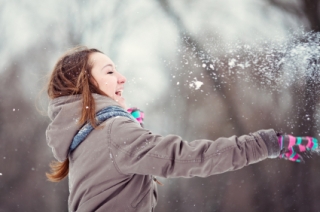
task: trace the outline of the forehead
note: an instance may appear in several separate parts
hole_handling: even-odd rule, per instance
[[[95,53],[91,53],[89,57],[90,62],[92,63],[93,67],[98,66],[103,66],[108,64],[112,64],[113,66],[113,63],[111,59],[107,56],[103,54],[98,52],[93,52]]]

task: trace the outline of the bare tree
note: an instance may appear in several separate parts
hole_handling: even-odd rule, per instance
[[[280,175],[263,172],[270,167],[271,162],[265,162],[258,167],[252,166],[246,168],[246,174],[242,170],[231,176],[227,173],[223,176],[225,180],[231,180],[236,181],[239,176],[246,178],[252,175],[256,176],[251,178],[251,184],[247,186],[245,190],[251,193],[253,188],[255,192],[250,199],[256,207],[252,210],[263,210],[268,211],[276,209],[289,210],[299,209],[313,211],[316,205],[313,198],[307,200],[308,206],[306,204],[302,205],[293,199],[298,199],[302,201],[307,201],[302,197],[307,195],[310,190],[302,186],[297,189],[297,193],[292,193],[292,188],[304,181],[303,176],[312,181],[311,174],[295,176],[296,167],[293,164],[287,165],[281,163],[275,170],[281,170],[281,180],[278,180]],[[184,23],[184,17],[175,11],[173,6],[166,0],[157,1],[166,14],[170,17],[180,33],[180,36],[185,38],[182,43],[185,48],[189,49],[197,64],[204,64],[202,70],[206,74],[206,78],[210,79],[215,91],[219,96],[226,108],[228,116],[232,118],[232,123],[239,135],[247,132],[243,127],[243,122],[240,120],[239,107],[231,107],[239,102],[237,96],[241,95],[236,86],[230,86],[230,82],[234,83],[238,80],[222,80],[221,75],[229,69],[225,66],[220,66],[220,69],[213,70],[211,67],[218,67],[212,61],[213,55],[203,46],[201,38],[191,34],[189,30]],[[298,110],[297,128],[294,133],[303,135],[307,134],[315,135],[315,130],[316,122],[315,118],[318,100],[317,93],[319,89],[319,82],[314,79],[319,79],[317,67],[318,60],[310,61],[310,68],[313,68],[312,73],[308,78],[302,94],[296,92],[301,92],[302,88],[301,85],[295,85],[291,94],[295,103],[299,102],[296,108],[291,108],[286,114],[294,119],[294,115]],[[310,2],[305,2],[303,10],[298,4],[292,4],[292,7],[284,7],[287,11],[298,14],[299,18],[304,19],[309,12],[307,20],[316,19],[309,17],[311,14],[315,15],[314,8],[318,8],[318,3],[312,5]],[[279,100],[281,97],[277,92],[273,92],[273,101],[266,107],[269,112],[269,117],[264,119],[265,125],[276,126],[276,121],[272,119],[272,114],[277,114],[275,106],[279,106]],[[237,194],[233,188],[229,194],[228,189],[222,189],[219,197],[217,197],[219,202],[223,202],[224,198],[229,199],[233,197],[238,198],[231,193]],[[216,209],[218,208],[225,211],[232,211],[232,206],[226,202],[223,204],[211,204]],[[274,65],[273,76],[281,75],[281,68]],[[306,173],[309,169],[313,167],[314,163],[309,161],[309,167],[301,167],[301,172]],[[264,73],[261,72],[256,78],[257,83],[266,79]],[[286,198],[285,205],[273,198],[275,192],[277,197],[279,199]],[[228,64],[228,59],[221,57],[220,61],[225,64]],[[284,55],[278,55],[273,58],[275,63],[279,62],[276,57],[282,58]],[[284,123],[277,125],[280,128],[287,129]],[[253,114],[258,115],[254,107],[250,107]],[[281,191],[277,193],[278,185],[282,185]],[[218,184],[213,184],[212,187],[218,189]],[[290,182],[286,184],[286,180],[289,176]],[[283,6],[290,3],[278,3]],[[257,62],[261,64],[266,61],[261,60]],[[181,108],[187,107],[186,111],[188,111],[188,106],[178,107]],[[215,178],[219,182],[220,176]],[[261,93],[260,99],[264,99]],[[254,69],[250,72],[255,74]],[[172,194],[177,195],[175,190]],[[313,5],[312,12],[309,11]],[[312,29],[317,29],[317,27],[312,27]],[[270,186],[265,186],[269,184],[273,182]],[[202,71],[199,67],[198,71]],[[262,53],[261,58],[264,58]],[[183,203],[188,206],[188,203]],[[258,193],[264,193],[259,195]]]

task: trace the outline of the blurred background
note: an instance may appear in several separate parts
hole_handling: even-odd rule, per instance
[[[118,0],[74,1],[52,0],[40,1],[14,0],[10,1],[0,0],[0,194],[0,211],[67,211],[68,186],[66,180],[59,183],[49,183],[44,176],[49,169],[48,164],[54,159],[51,150],[46,144],[45,131],[50,119],[46,115],[47,99],[45,87],[48,76],[59,56],[70,48],[80,44],[100,49],[114,61],[118,69],[127,79],[124,95],[129,105],[141,108],[146,113],[145,126],[157,135],[178,134],[188,141],[203,138],[214,140],[219,137],[245,134],[261,129],[271,128],[296,135],[311,135],[319,138],[320,35],[320,0],[237,0],[181,0],[177,1],[159,0]],[[165,186],[159,186],[159,200],[156,212],[179,211],[183,212],[240,211],[319,211],[320,205],[320,155],[305,155],[306,164],[299,164],[277,159],[269,159],[233,172],[229,172],[205,178],[177,179],[159,179]]]

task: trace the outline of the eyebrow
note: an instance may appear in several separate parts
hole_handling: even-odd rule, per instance
[[[113,65],[112,64],[108,64],[104,66],[100,69],[102,70],[106,67],[111,66],[113,69]]]

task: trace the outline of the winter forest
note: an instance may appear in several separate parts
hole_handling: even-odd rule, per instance
[[[0,0],[0,204],[0,212],[17,211],[67,211],[68,191],[67,178],[59,183],[48,182],[44,173],[50,170],[48,165],[54,158],[46,142],[45,131],[50,119],[46,115],[48,100],[45,89],[48,77],[58,57],[70,48],[81,44],[101,50],[114,61],[119,72],[127,77],[124,93],[128,106],[137,106],[145,112],[145,127],[160,135],[176,134],[188,141],[202,138],[213,140],[222,137],[247,134],[260,129],[273,129],[295,135],[320,137],[320,0],[239,0],[189,0],[171,1],[165,0],[107,1],[17,0],[10,1]],[[164,185],[158,186],[159,194],[156,212],[178,211],[182,212],[241,211],[251,212],[260,211],[320,211],[320,154],[304,155],[305,163],[295,163],[280,159],[268,159],[233,172],[229,172],[204,178],[159,179]]]

